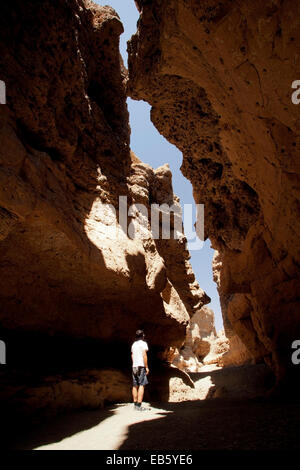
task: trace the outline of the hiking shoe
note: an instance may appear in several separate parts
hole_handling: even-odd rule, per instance
[[[137,407],[135,407],[137,411],[142,412],[146,411],[150,411],[150,408],[142,407],[143,406],[139,407],[135,406]]]

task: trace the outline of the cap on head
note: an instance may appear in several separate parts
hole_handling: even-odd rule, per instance
[[[137,330],[136,333],[136,338],[137,340],[142,339],[144,339],[145,335],[143,330]]]

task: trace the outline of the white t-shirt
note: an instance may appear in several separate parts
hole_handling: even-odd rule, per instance
[[[148,346],[146,342],[142,340],[137,340],[132,344],[131,351],[133,355],[133,362],[132,366],[135,367],[145,367],[143,356],[143,352],[148,350]]]

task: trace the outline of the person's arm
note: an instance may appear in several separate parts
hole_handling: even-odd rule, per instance
[[[149,372],[148,363],[147,354],[147,350],[144,350],[143,352],[143,356],[144,364],[146,368],[146,374],[150,373]]]

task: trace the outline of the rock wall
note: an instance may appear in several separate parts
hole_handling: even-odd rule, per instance
[[[110,369],[95,370],[91,369],[87,369],[61,375],[48,376],[39,381],[28,381],[28,377],[21,383],[13,383],[13,376],[2,381],[0,394],[1,402],[1,414],[3,418],[7,418],[7,422],[25,418],[30,418],[34,417],[35,421],[52,416],[62,411],[69,411],[80,408],[102,408],[106,403],[119,402],[127,402],[131,400],[131,381],[129,375],[120,370]],[[19,382],[19,376],[15,377]]]
[[[191,373],[200,372],[207,369],[202,367],[214,364],[219,367],[237,366],[254,363],[255,359],[238,335],[231,332],[227,333],[223,330],[216,332],[214,322],[214,312],[206,306],[204,306],[191,317],[187,330],[185,343],[180,350],[171,348],[169,352],[169,360],[174,366],[187,373]]]
[[[119,36],[124,29],[114,9],[81,0],[46,0],[41,2],[13,0],[0,6],[0,78],[6,82],[7,104],[0,107],[0,335],[7,343],[7,367],[37,368],[39,374],[54,373],[59,369],[95,368],[128,365],[130,344],[136,328],[144,328],[154,356],[169,346],[180,347],[184,340],[190,313],[210,300],[196,282],[190,266],[183,232],[178,239],[157,240],[152,237],[148,219],[143,221],[132,204],[142,203],[149,208],[151,203],[179,202],[173,194],[170,169],[165,167],[155,170],[142,163],[131,153],[125,83],[128,77],[119,52]],[[119,196],[126,196],[125,208],[131,211],[128,218],[136,231],[145,231],[146,237],[133,239],[128,235],[127,226],[120,218]]]
[[[298,297],[299,289],[299,157],[299,108],[291,102],[292,82],[298,78],[299,64],[299,23],[300,5],[290,0],[259,1],[171,0],[136,0],[140,15],[138,30],[129,43],[129,95],[135,99],[148,101],[152,105],[151,118],[158,131],[183,152],[182,172],[193,183],[195,202],[205,204],[205,234],[219,253],[218,263],[219,289],[225,326],[240,337],[257,361],[264,359],[272,367],[280,381],[297,372],[291,361],[291,345],[293,340],[300,336],[300,323]]]
[[[206,357],[210,352],[213,340],[217,337],[214,322],[214,312],[206,306],[204,306],[191,317],[187,331],[185,343],[181,349],[173,351],[172,364],[182,370],[189,372],[199,372]]]

